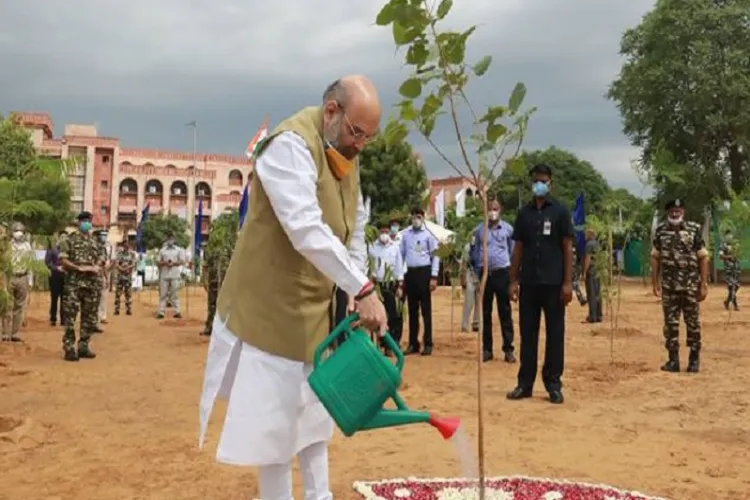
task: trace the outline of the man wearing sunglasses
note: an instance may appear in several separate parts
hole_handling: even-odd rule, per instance
[[[382,112],[374,85],[363,76],[348,76],[329,85],[319,106],[308,107],[280,123],[259,148],[251,188],[253,196],[218,298],[201,399],[201,444],[216,396],[228,398],[227,414],[217,452],[218,462],[259,467],[259,498],[271,500],[292,498],[292,460],[298,456],[307,498],[332,499],[328,478],[327,444],[333,433],[333,421],[308,384],[314,352],[333,327],[335,289],[340,288],[353,299],[362,326],[384,334],[387,323],[386,312],[366,274],[365,226],[367,217],[361,193],[356,157],[378,130]]]

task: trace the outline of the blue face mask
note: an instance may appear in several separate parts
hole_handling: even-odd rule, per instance
[[[80,229],[83,233],[87,233],[91,231],[92,225],[90,222],[82,222],[80,225]]]
[[[400,228],[398,225],[391,225],[390,228],[390,234],[392,235],[396,235],[398,232]]]
[[[537,181],[532,183],[532,190],[533,194],[537,197],[545,197],[549,192],[549,183],[542,181]]]

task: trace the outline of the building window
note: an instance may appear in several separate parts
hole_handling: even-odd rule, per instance
[[[108,212],[108,208],[106,205],[102,205],[100,208],[100,214],[104,216],[106,216]]]
[[[72,201],[71,204],[71,208],[73,212],[77,214],[83,211],[83,201]]]
[[[102,182],[101,180],[101,190],[103,191],[107,191],[108,189],[108,182],[107,180],[103,180]]]
[[[102,162],[106,164],[107,163],[109,163],[110,157],[108,155],[104,155],[102,158]]]
[[[149,194],[156,194],[157,192],[157,187],[154,185],[150,185],[149,188]]]

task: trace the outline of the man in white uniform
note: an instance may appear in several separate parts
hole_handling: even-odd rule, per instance
[[[218,462],[259,467],[259,487],[261,500],[292,500],[292,460],[297,455],[303,477],[305,500],[325,500],[333,498],[329,489],[327,444],[332,436],[334,423],[308,384],[314,350],[333,328],[334,297],[337,286],[353,298],[363,326],[384,333],[387,321],[385,311],[365,273],[366,253],[364,234],[366,217],[355,159],[368,140],[378,132],[381,110],[374,85],[362,76],[348,76],[329,85],[320,106],[306,108],[280,123],[260,147],[252,180],[250,206],[219,294],[206,366],[200,412],[201,426],[200,447],[216,397],[228,398],[229,404],[217,452]]]

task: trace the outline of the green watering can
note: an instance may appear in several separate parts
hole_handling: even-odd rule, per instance
[[[363,328],[352,329],[352,324],[359,318],[356,313],[345,318],[318,347],[314,355],[314,369],[308,379],[310,386],[345,436],[349,437],[359,431],[418,423],[428,423],[437,429],[445,439],[451,438],[460,426],[460,420],[456,418],[438,418],[427,412],[413,411],[408,408],[397,392],[401,384],[404,356],[397,343],[387,333],[383,338],[386,346],[397,356],[395,365],[381,352]],[[324,352],[343,334],[347,338],[331,355],[323,359]],[[384,409],[383,404],[392,398],[398,409]]]

